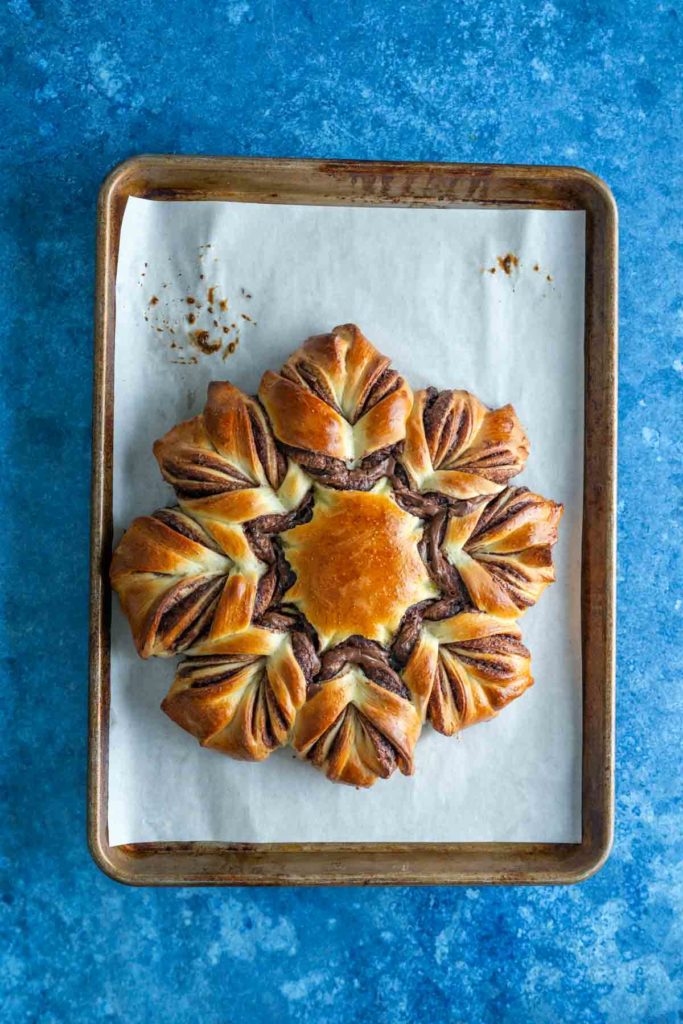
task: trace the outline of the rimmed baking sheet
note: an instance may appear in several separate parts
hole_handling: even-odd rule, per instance
[[[463,209],[455,196],[434,198],[451,209],[398,209],[393,195],[359,208],[344,201],[311,205],[308,189],[298,203],[281,203],[283,196],[239,195],[239,201],[211,202],[203,189],[194,200],[129,198],[119,235],[115,334],[111,315],[104,340],[112,346],[108,390],[112,401],[113,521],[115,538],[130,518],[170,499],[150,454],[151,442],[178,420],[200,411],[207,380],[226,377],[253,391],[264,368],[276,366],[303,337],[353,317],[415,385],[466,386],[492,405],[512,401],[532,438],[532,456],[520,482],[565,503],[567,509],[557,554],[559,580],[521,621],[538,685],[493,722],[448,741],[427,729],[419,743],[415,778],[396,777],[365,794],[333,786],[283,751],[260,766],[236,764],[202,750],[162,716],[157,707],[172,675],[172,663],[138,661],[117,608],[112,625],[111,718],[97,720],[109,727],[108,801],[105,809],[100,786],[98,822],[108,825],[108,845],[149,853],[160,844],[218,851],[254,844],[257,859],[285,844],[290,852],[320,847],[321,854],[360,844],[379,856],[388,849],[463,851],[465,847],[561,850],[575,846],[579,857],[586,835],[585,722],[582,712],[587,627],[581,624],[582,587],[585,612],[586,550],[582,496],[584,411],[591,442],[591,395],[584,410],[584,326],[591,343],[593,212],[574,202],[569,210],[528,209]],[[192,335],[204,327],[226,339],[219,351],[205,355]],[[202,320],[210,299],[225,303],[216,329]],[[279,161],[260,164],[261,175],[273,174]],[[199,305],[199,319],[189,326],[187,311]],[[424,206],[424,198],[406,194],[403,201]],[[413,181],[425,170],[414,164]]]

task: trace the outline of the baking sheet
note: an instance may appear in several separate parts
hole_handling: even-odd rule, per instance
[[[426,727],[416,749],[416,774],[409,779],[397,774],[366,792],[335,785],[284,749],[259,766],[235,762],[203,749],[162,714],[158,706],[173,677],[174,660],[138,660],[118,603],[113,602],[109,774],[109,834],[111,843],[205,840],[247,842],[404,841],[496,841],[579,842],[581,835],[581,676],[580,575],[583,451],[584,214],[580,212],[313,207],[129,199],[123,220],[117,278],[113,494],[114,542],[133,517],[174,501],[171,489],[160,479],[151,443],[179,420],[200,412],[209,380],[226,378],[253,393],[265,368],[277,368],[304,337],[353,319],[414,386],[466,387],[491,406],[512,402],[532,439],[528,466],[516,481],[566,504],[556,554],[558,581],[520,621],[537,684],[496,719],[449,740]]]

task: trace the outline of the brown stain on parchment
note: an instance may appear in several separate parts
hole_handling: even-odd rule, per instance
[[[228,296],[220,296],[220,285],[213,283],[193,293],[187,291],[174,295],[160,290],[148,299],[144,319],[161,342],[165,340],[175,357],[172,361],[182,365],[196,364],[200,358],[218,355],[225,360],[236,351],[240,343],[240,326],[256,325],[255,319],[238,308],[242,303],[254,297],[243,285],[239,287],[239,298],[229,320],[226,315],[233,304]],[[208,269],[203,261],[207,258],[213,243],[207,243],[197,248],[198,279],[204,283]],[[146,273],[150,277],[154,272],[146,263],[139,284]],[[168,281],[160,282],[160,289],[169,289]],[[182,307],[191,309],[184,313],[180,311]],[[183,274],[181,270],[177,277],[182,278]],[[216,257],[212,263],[220,263]]]
[[[497,262],[498,266],[507,276],[511,276],[513,269],[519,268],[519,257],[515,254],[509,252],[503,256],[497,256]]]

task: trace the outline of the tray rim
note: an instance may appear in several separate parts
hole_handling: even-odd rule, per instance
[[[612,846],[614,810],[615,564],[617,345],[617,207],[609,187],[594,174],[577,167],[487,164],[164,155],[145,154],[123,161],[107,175],[99,192],[97,218],[91,504],[89,740],[87,842],[96,865],[113,880],[130,885],[394,885],[567,884],[587,879],[604,865]],[[148,843],[111,847],[107,839],[110,593],[107,572],[111,548],[111,508],[115,278],[119,231],[128,196],[171,200],[221,199],[247,202],[514,208],[585,209],[586,215],[585,415],[582,568],[582,653],[583,675],[582,840],[578,843],[324,843],[312,844]],[[601,444],[591,444],[599,430]]]

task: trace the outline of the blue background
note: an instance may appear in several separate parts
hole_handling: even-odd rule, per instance
[[[0,310],[2,338],[2,552],[3,611],[0,770],[3,777],[0,1020],[47,1022],[92,1020],[226,1023],[270,1021],[476,1022],[677,1022],[683,1018],[681,824],[681,538],[683,361],[680,227],[681,21],[678,5],[643,2],[449,3],[317,2],[310,0],[152,3],[148,0],[12,0],[2,5]],[[617,831],[614,853],[599,875],[576,888],[523,889],[138,891],[124,888],[100,875],[85,846],[87,560],[94,223],[97,188],[105,172],[122,158],[143,151],[581,164],[603,176],[615,191],[621,215],[620,497]]]

